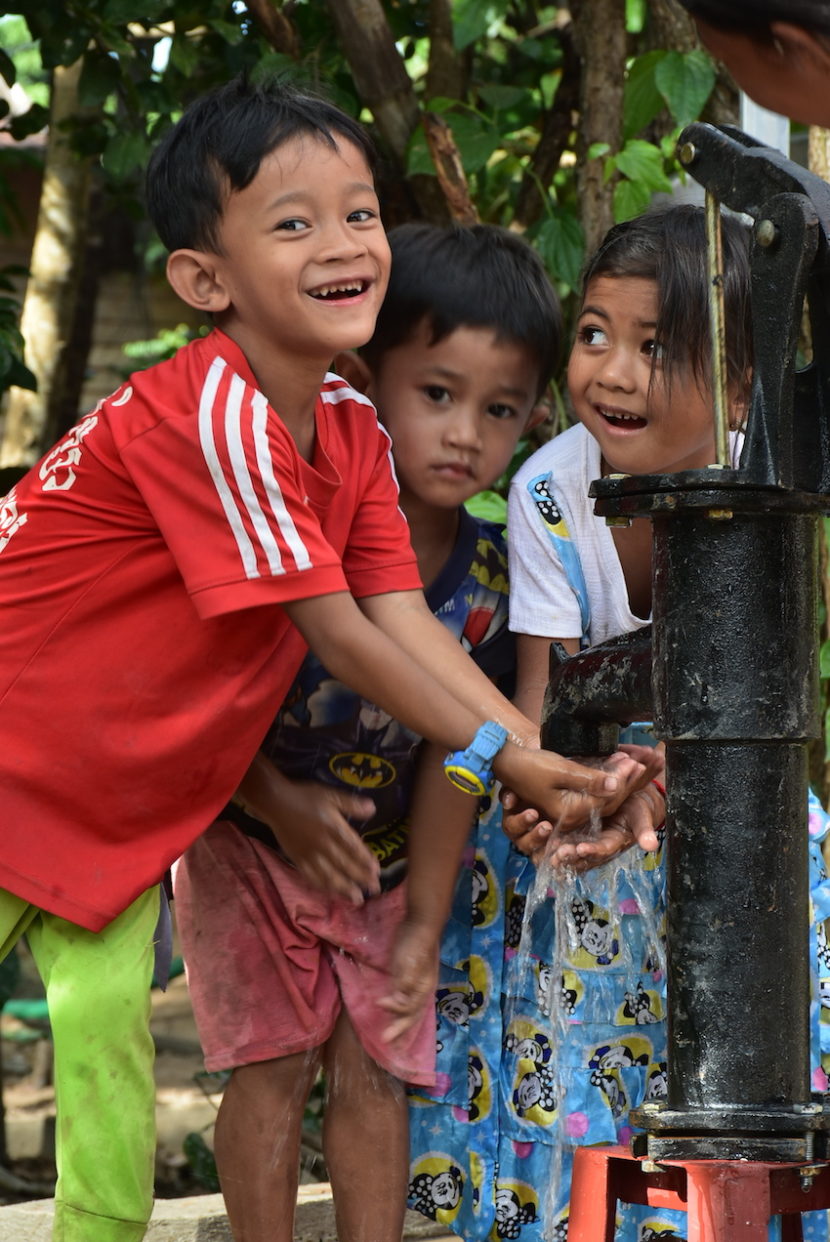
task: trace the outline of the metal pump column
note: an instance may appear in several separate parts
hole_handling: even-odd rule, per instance
[[[830,510],[830,190],[821,180],[739,133],[696,124],[682,134],[681,158],[691,174],[727,206],[755,220],[752,291],[756,369],[744,451],[739,468],[710,468],[669,475],[606,478],[591,485],[598,513],[617,521],[647,515],[653,522],[653,647],[651,669],[655,730],[667,747],[668,1092],[665,1104],[646,1104],[637,1115],[652,1159],[807,1161],[824,1152],[823,1133],[830,1122],[821,1101],[812,1099],[809,1068],[808,882],[806,813],[808,741],[819,734],[817,652],[817,533],[820,512]],[[606,705],[590,650],[557,667],[544,711],[543,741],[553,749],[586,749],[585,717],[620,720],[618,676]],[[795,362],[804,295],[808,293],[816,362],[797,374]],[[629,666],[640,694],[643,662],[641,652]],[[619,672],[625,640],[608,657]]]

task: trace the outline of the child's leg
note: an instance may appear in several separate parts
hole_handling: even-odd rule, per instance
[[[214,1148],[222,1191],[233,1236],[236,1242],[292,1242],[294,1217],[298,1185],[301,1130],[306,1101],[320,1066],[320,1049],[235,1068],[224,1093],[216,1122]]]
[[[156,887],[139,898],[100,933],[93,933],[43,911],[27,930],[29,944],[45,985],[55,1050],[58,1180],[55,1203],[54,1242],[141,1242],[152,1207],[155,1140],[154,1048],[149,1028],[154,933],[159,913],[159,891]]]
[[[400,1242],[403,1230],[408,1181],[408,1113],[404,1085],[379,1066],[363,1049],[345,1012],[340,1017],[325,1050],[327,1089],[324,1117],[324,1151],[333,1192],[338,1242]]]

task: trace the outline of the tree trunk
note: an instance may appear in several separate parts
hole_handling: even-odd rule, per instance
[[[574,127],[574,118],[579,108],[581,67],[574,44],[572,27],[569,23],[558,31],[563,57],[561,78],[551,107],[543,117],[540,137],[520,186],[514,220],[515,226],[524,230],[542,214],[549,188],[564,152],[568,147]]]
[[[589,255],[594,250],[613,222],[612,196],[613,182],[603,184],[603,158],[587,159],[587,152],[593,143],[607,143],[612,154],[620,150],[627,43],[625,20],[625,0],[578,0],[572,6],[574,42],[582,63],[579,142],[577,153],[580,211]]]
[[[348,62],[360,99],[372,112],[377,129],[394,162],[398,194],[408,184],[416,200],[407,213],[407,218],[419,214],[434,221],[446,222],[449,212],[438,182],[435,177],[405,177],[406,158],[409,141],[421,118],[420,109],[414,89],[396,45],[380,0],[327,0],[342,50]]]
[[[79,275],[83,255],[90,182],[90,161],[79,158],[72,150],[63,124],[79,111],[78,88],[81,66],[81,60],[67,68],[55,68],[52,85],[49,134],[35,237],[21,319],[21,330],[26,343],[25,360],[39,382],[36,394],[19,388],[10,388],[3,442],[0,446],[0,469],[22,469],[34,463],[54,438],[60,411],[63,381],[67,364],[66,350],[72,328]]]
[[[419,108],[413,87],[397,48],[380,0],[328,0],[328,6],[337,30],[341,47],[348,61],[361,100],[371,110],[379,133],[402,168],[410,138],[419,122]]]
[[[426,99],[428,107],[433,99],[440,97],[456,99],[462,99],[465,94],[465,82],[464,57],[455,50],[453,39],[453,24],[450,0],[430,0],[429,15],[430,52],[426,83]]]
[[[298,33],[289,19],[268,0],[246,0],[246,6],[266,40],[275,50],[295,60],[299,59],[300,49]]]

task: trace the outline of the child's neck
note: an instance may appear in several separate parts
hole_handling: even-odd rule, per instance
[[[289,362],[275,349],[263,349],[260,342],[251,338],[237,325],[231,327],[219,324],[242,350],[257,382],[257,386],[281,420],[294,440],[299,454],[305,461],[311,461],[314,452],[316,431],[315,414],[316,404],[329,365],[316,360],[296,358]]]
[[[425,504],[416,497],[401,494],[401,507],[409,523],[411,543],[417,559],[419,571],[425,590],[430,587],[444,568],[453,550],[458,534],[460,515],[459,509],[445,509]]]

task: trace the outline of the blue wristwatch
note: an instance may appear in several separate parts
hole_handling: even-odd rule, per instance
[[[464,792],[477,796],[483,796],[489,792],[494,782],[493,767],[493,760],[508,739],[508,730],[496,722],[488,721],[479,728],[470,745],[462,751],[450,752],[444,761],[444,770],[451,783]]]

